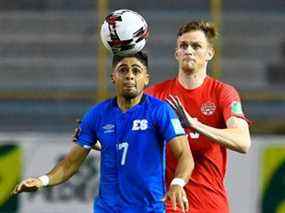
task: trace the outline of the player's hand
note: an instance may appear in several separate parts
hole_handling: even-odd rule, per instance
[[[76,143],[78,141],[80,132],[81,129],[78,127],[74,129],[72,136],[72,142]],[[97,151],[101,151],[101,145],[99,141],[98,140],[95,144],[95,145],[92,146],[92,150],[93,149]],[[76,119],[76,121],[79,125],[81,122],[81,120],[80,119]]]
[[[31,192],[36,191],[42,187],[43,187],[43,184],[41,180],[37,178],[29,178],[25,180],[24,180],[17,185],[16,186],[13,191],[12,194],[18,194],[24,192]]]
[[[185,109],[180,100],[177,96],[173,96],[171,95],[166,98],[166,102],[174,109],[180,121],[182,126],[185,128],[191,128],[195,127],[195,125],[198,121],[197,119],[190,116]]]
[[[177,209],[177,205],[183,212],[185,212],[189,210],[189,205],[188,201],[187,196],[183,188],[184,187],[182,187],[178,185],[170,185],[170,187],[166,195],[164,200],[169,199],[171,202],[174,209],[175,210]]]

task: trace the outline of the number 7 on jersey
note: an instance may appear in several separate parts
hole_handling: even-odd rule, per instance
[[[127,142],[123,142],[119,144],[118,145],[118,149],[123,151],[121,161],[121,165],[125,165],[127,155],[128,149],[128,144]]]

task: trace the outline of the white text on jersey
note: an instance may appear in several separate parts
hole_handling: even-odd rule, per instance
[[[133,131],[142,130],[146,130],[148,127],[148,121],[145,119],[141,119],[143,120],[134,120],[133,123],[132,129]]]

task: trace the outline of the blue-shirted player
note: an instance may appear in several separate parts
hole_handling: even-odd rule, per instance
[[[164,199],[171,199],[174,206],[178,205],[182,209],[188,209],[188,204],[183,187],[188,181],[194,166],[193,159],[184,132],[176,115],[169,105],[153,97],[144,94],[143,90],[149,81],[149,75],[147,71],[147,56],[140,52],[134,55],[113,57],[113,67],[112,78],[116,91],[116,97],[97,104],[86,113],[80,125],[80,132],[76,143],[65,159],[47,174],[36,178],[30,178],[21,182],[15,189],[15,194],[24,191],[31,191],[47,185],[51,186],[59,184],[67,180],[76,172],[96,141],[100,141],[101,147],[101,165],[99,194],[94,203],[94,213],[129,213],[164,212]],[[177,158],[178,164],[174,178],[168,192],[165,192],[165,143],[169,143],[172,152]]]

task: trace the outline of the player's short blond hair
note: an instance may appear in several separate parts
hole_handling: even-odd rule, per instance
[[[211,45],[214,45],[214,40],[217,38],[218,34],[217,30],[216,29],[212,23],[205,21],[191,21],[181,26],[178,31],[177,36],[178,37],[179,37],[183,34],[188,32],[200,30],[200,31],[204,32],[205,35],[208,41]]]

